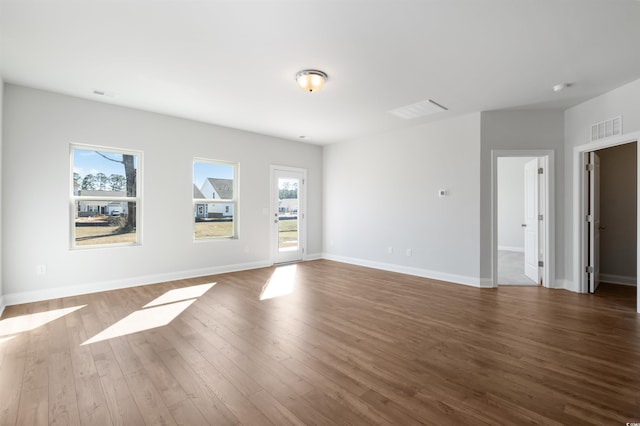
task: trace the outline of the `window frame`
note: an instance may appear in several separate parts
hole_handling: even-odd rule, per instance
[[[70,143],[69,148],[69,169],[70,205],[69,223],[70,227],[69,232],[70,240],[69,242],[71,250],[79,250],[103,248],[123,247],[142,246],[142,224],[141,220],[142,216],[143,160],[143,151],[104,146],[75,143]],[[74,150],[97,151],[105,153],[124,154],[137,156],[136,173],[136,197],[123,196],[82,196],[74,194],[74,183],[73,179],[74,167]],[[100,244],[80,245],[76,245],[76,228],[75,224],[76,202],[83,202],[81,201],[135,202],[136,206],[136,241],[132,242]]]
[[[191,170],[190,192],[192,196],[191,221],[192,219],[192,238],[194,243],[213,241],[218,241],[235,240],[239,239],[239,172],[240,164],[237,162],[200,157],[194,157]],[[194,176],[196,163],[203,163],[229,166],[233,167],[233,186],[232,191],[233,195],[232,199],[212,198],[193,198]],[[194,215],[198,204],[214,204],[227,205],[231,204],[233,207],[232,236],[208,237],[196,238],[196,221]]]

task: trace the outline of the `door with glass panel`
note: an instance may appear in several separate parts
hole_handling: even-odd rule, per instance
[[[298,261],[303,259],[304,251],[304,238],[305,214],[304,210],[305,192],[305,170],[273,166],[271,172],[272,198],[270,219],[272,228],[271,247],[273,263],[281,263]]]

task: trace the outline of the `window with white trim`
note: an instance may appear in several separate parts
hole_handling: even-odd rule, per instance
[[[194,229],[194,239],[231,238],[237,238],[238,197],[237,182],[238,165],[234,163],[201,159],[194,159],[192,190],[193,195]]]
[[[71,248],[79,248],[130,245],[140,244],[139,225],[141,198],[141,187],[139,177],[142,152],[83,145],[71,145]]]

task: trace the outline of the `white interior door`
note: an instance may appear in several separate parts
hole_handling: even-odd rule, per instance
[[[600,265],[600,157],[594,152],[590,152],[589,155],[589,216],[588,230],[589,236],[589,248],[588,271],[589,292],[593,293],[597,290],[600,279],[599,275]]]
[[[303,260],[304,250],[304,237],[305,213],[304,209],[305,191],[305,171],[297,169],[284,169],[272,168],[272,204],[271,213],[272,227],[271,248],[273,263],[283,263]]]
[[[524,169],[524,211],[525,215],[523,224],[524,232],[525,261],[524,270],[525,275],[532,280],[537,283],[539,282],[539,268],[538,264],[539,258],[539,249],[538,245],[539,241],[538,235],[539,229],[538,223],[539,219],[538,186],[538,159],[536,158],[526,163]]]

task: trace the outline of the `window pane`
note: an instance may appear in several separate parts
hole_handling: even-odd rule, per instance
[[[234,207],[233,203],[196,203],[194,206],[195,228],[195,239],[230,237],[234,237]]]
[[[222,163],[204,162],[194,162],[194,168],[193,185],[194,199],[202,198],[207,199],[233,200],[234,196],[234,165]]]
[[[114,152],[89,150],[74,148],[73,153],[73,170],[74,196],[127,196],[136,197],[136,181],[138,162],[137,155]]]
[[[136,228],[136,202],[117,202],[105,200],[92,201],[75,201],[75,246],[129,243],[137,243]]]
[[[278,182],[279,194],[278,217],[278,247],[280,252],[287,251],[293,251],[298,250],[299,237],[298,232],[298,217],[299,201],[298,197],[299,179],[279,178]]]

